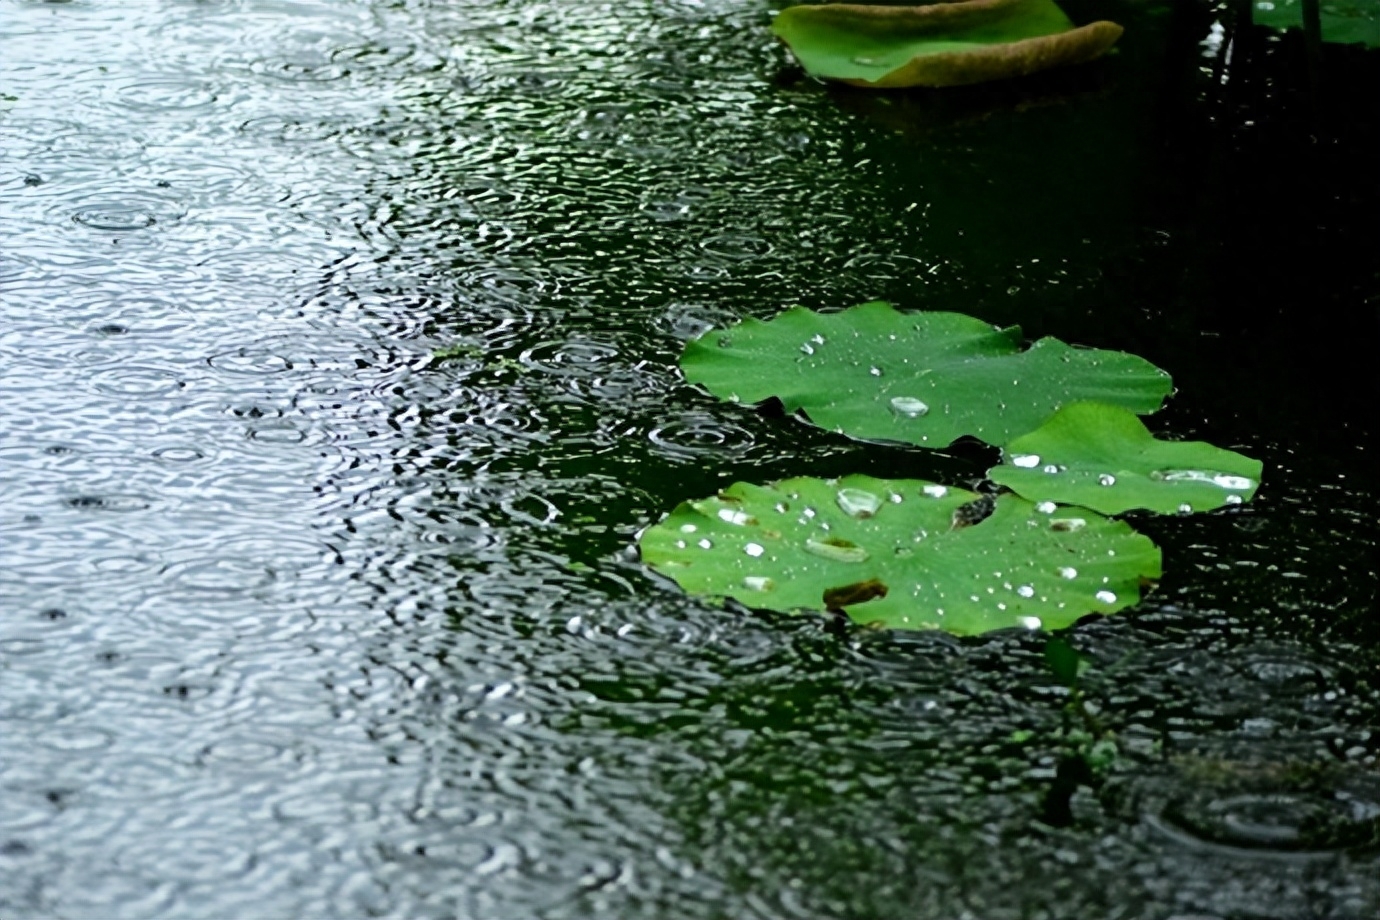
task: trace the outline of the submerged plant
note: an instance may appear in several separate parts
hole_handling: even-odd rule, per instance
[[[1026,75],[1045,69],[1089,61],[1104,54],[1122,34],[1122,27],[1104,20],[1077,28],[1052,0],[969,0],[904,7],[851,4],[798,5],[779,12],[771,26],[808,72],[816,76],[868,88],[963,85]]]

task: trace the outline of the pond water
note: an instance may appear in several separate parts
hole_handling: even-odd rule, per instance
[[[1113,17],[1128,26],[1119,54],[1079,70],[991,88],[886,96],[828,90],[791,69],[757,0],[634,0],[615,4],[525,0],[0,0],[0,912],[9,917],[1357,918],[1380,914],[1380,801],[1374,342],[1380,117],[1349,94],[1380,79],[1375,53],[1238,30],[1208,3],[1068,3],[1075,18]],[[1087,695],[1122,747],[1104,780],[1070,793],[1062,820],[1041,821],[1059,760],[1063,691],[1043,664],[1039,635],[1007,631],[976,640],[855,630],[695,601],[642,569],[628,547],[674,503],[736,481],[855,472],[969,483],[992,457],[973,446],[937,453],[870,446],[715,400],[682,382],[674,365],[683,341],[712,325],[797,304],[829,309],[876,298],[1023,325],[1027,334],[1137,352],[1173,373],[1180,392],[1151,426],[1176,438],[1204,438],[1265,460],[1264,486],[1253,504],[1186,518],[1132,519],[1164,547],[1166,578],[1139,608],[1073,629],[1069,640],[1092,660]]]

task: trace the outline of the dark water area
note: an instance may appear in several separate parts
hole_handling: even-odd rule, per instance
[[[1118,53],[1098,63],[1009,85],[885,96],[827,88],[802,76],[766,31],[767,5],[745,0],[585,3],[524,0],[0,0],[0,914],[7,918],[292,917],[1091,918],[1366,920],[1380,915],[1380,622],[1377,607],[1376,335],[1380,296],[1378,53],[1237,27],[1227,10],[1192,2],[1067,3],[1075,19],[1112,18],[1128,26]],[[1208,439],[1266,462],[1256,501],[1205,515],[1131,520],[1164,548],[1165,579],[1136,609],[1074,627],[1067,639],[1092,661],[1084,692],[1121,754],[1100,780],[1065,791],[1060,820],[1048,821],[1066,693],[1043,664],[1041,635],[1016,631],[975,639],[855,630],[692,599],[637,564],[634,537],[677,503],[738,481],[853,472],[971,483],[993,456],[972,446],[940,453],[872,446],[713,399],[681,381],[675,362],[683,342],[711,326],[800,304],[834,309],[870,299],[963,312],[1065,341],[1137,352],[1172,373],[1180,392],[1148,424],[1168,437]]]

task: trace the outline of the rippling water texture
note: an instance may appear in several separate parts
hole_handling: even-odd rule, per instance
[[[1131,2],[1098,5],[1129,26],[1120,55],[1084,69],[1007,87],[882,97],[826,90],[790,69],[757,0],[586,2],[518,0],[0,0],[0,913],[10,918],[305,917],[1373,918],[1380,909],[1374,388],[1357,390],[1350,369],[1373,358],[1376,113],[1337,100],[1378,80],[1374,54],[1329,47],[1311,87],[1301,42],[1240,35],[1227,65],[1207,5]],[[1172,371],[1182,391],[1154,426],[1261,456],[1268,472],[1257,503],[1194,518],[1139,520],[1165,547],[1167,579],[1139,609],[1075,629],[1070,640],[1095,661],[1087,692],[1124,751],[1105,783],[1073,793],[1061,827],[1038,821],[1055,769],[1062,692],[1042,665],[1037,635],[832,634],[813,619],[759,615],[685,598],[626,553],[637,531],[676,503],[734,480],[852,471],[969,481],[990,456],[874,448],[713,400],[682,383],[673,365],[682,341],[712,325],[797,304],[833,308],[871,298],[965,312],[1084,344],[1134,350]]]

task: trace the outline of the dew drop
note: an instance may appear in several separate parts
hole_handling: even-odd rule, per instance
[[[711,541],[707,538],[703,538],[699,540],[697,545],[701,548],[706,550],[711,549],[713,545]]]
[[[1181,503],[1178,508],[1179,513],[1187,514],[1192,512],[1193,509],[1190,503]]]
[[[1111,486],[1116,483],[1116,479],[1114,475],[1110,474],[1101,474],[1098,478],[1099,484],[1103,486]]]
[[[934,484],[930,484],[923,487],[922,491],[927,496],[935,498],[944,497],[948,491],[946,486]]]
[[[697,527],[693,524],[687,523],[680,526],[680,531],[684,533],[693,533],[697,531]]]
[[[876,59],[872,57],[864,55],[858,55],[852,58],[852,62],[859,65],[866,66],[873,65],[877,63]]]
[[[1248,490],[1255,486],[1254,481],[1245,477],[1222,474],[1212,476],[1212,482],[1222,488],[1230,490]]]
[[[1065,468],[1055,464],[1046,464],[1043,468],[1043,472],[1047,474],[1056,474],[1062,471]]]
[[[824,540],[808,539],[805,544],[806,551],[814,555],[834,561],[845,562],[862,562],[868,558],[868,553],[864,548],[845,540],[838,538],[828,538]]]
[[[889,493],[889,501],[895,504],[899,504],[903,502],[903,496],[898,493]]]
[[[881,501],[876,495],[861,489],[846,488],[838,490],[837,501],[839,506],[845,513],[857,518],[869,518],[874,516],[881,506]]]
[[[890,398],[890,403],[894,411],[899,414],[911,418],[916,418],[926,415],[929,410],[928,405],[921,400],[913,397],[898,396]]]
[[[874,365],[870,367],[869,372],[871,376],[879,377],[883,375],[883,370],[879,367]]]
[[[1048,514],[1052,514],[1056,509],[1056,503],[1049,501],[1044,501],[1037,504],[1035,507],[1037,512]]]
[[[1225,504],[1232,505],[1241,504],[1243,500],[1241,495],[1236,494],[1232,494],[1225,497]]]
[[[816,515],[816,511],[812,508],[807,506],[803,509],[802,513],[805,518],[809,519],[813,519]]]
[[[817,333],[812,336],[811,339],[816,345],[822,345],[825,343],[825,339],[822,335]]]
[[[1037,630],[1041,628],[1042,622],[1039,617],[1031,616],[1021,617],[1021,624],[1026,628],[1032,630]]]
[[[688,546],[684,540],[678,540],[674,542],[677,549],[684,549]]]
[[[764,552],[764,548],[760,545],[756,543],[747,543],[744,547],[744,552],[751,557],[760,557]]]
[[[1102,590],[1097,592],[1095,596],[1097,600],[1105,604],[1112,604],[1116,603],[1117,599],[1116,595],[1112,592],[1107,590]]]
[[[807,355],[812,355],[815,353],[814,349],[812,345],[808,343],[801,344],[800,351]]]
[[[1032,468],[1040,464],[1040,458],[1038,455],[1030,454],[1016,455],[1011,458],[1012,464],[1018,467],[1027,468]]]
[[[750,590],[762,592],[774,590],[775,583],[771,578],[763,576],[746,576],[743,580],[743,585]]]
[[[1058,518],[1050,520],[1050,529],[1062,532],[1072,532],[1077,531],[1086,526],[1086,520],[1082,518]]]
[[[1072,567],[1062,567],[1058,569],[1058,574],[1063,578],[1071,580],[1077,577],[1078,573],[1076,569]]]
[[[785,513],[788,511],[788,507],[785,503],[779,502],[774,505],[774,509],[779,513]]]
[[[1029,585],[1022,585],[1016,589],[1018,594],[1023,597],[1028,598],[1033,597],[1035,592],[1033,586]]]
[[[726,508],[722,508],[717,511],[717,517],[727,523],[739,526],[743,526],[751,523],[755,523],[755,519],[744,512],[736,509]]]

